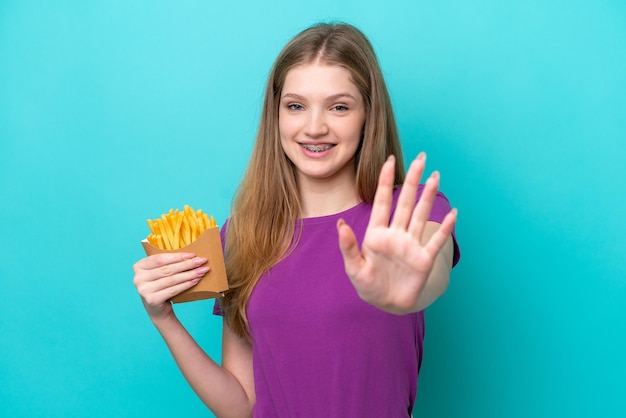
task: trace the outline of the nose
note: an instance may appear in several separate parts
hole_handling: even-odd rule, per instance
[[[316,138],[320,137],[328,133],[328,127],[325,115],[323,111],[317,110],[312,110],[309,114],[309,116],[306,122],[304,133],[310,137]]]

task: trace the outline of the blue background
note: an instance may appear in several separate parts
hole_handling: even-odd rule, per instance
[[[624,376],[626,372],[626,269],[624,265],[626,197],[626,6],[622,0],[438,1],[344,2],[74,1],[1,0],[0,5],[0,292],[0,415],[15,417],[110,417],[210,415],[184,381],[144,311],[132,283],[132,264],[143,255],[139,241],[148,233],[145,220],[184,203],[207,210],[222,224],[247,161],[256,129],[265,78],[279,49],[296,32],[319,20],[345,20],[362,28],[375,45],[391,92],[407,159],[424,149],[429,155],[429,168],[442,171],[442,189],[460,211],[457,231],[463,254],[447,293],[427,311],[426,351],[415,417],[625,417]],[[176,305],[179,316],[211,356],[219,360],[221,321],[211,315],[212,301]]]

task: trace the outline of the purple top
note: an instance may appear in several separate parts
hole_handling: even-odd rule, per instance
[[[254,417],[410,417],[415,400],[418,373],[421,366],[424,331],[424,312],[405,315],[395,315],[384,312],[361,300],[345,272],[337,238],[336,223],[342,217],[352,228],[361,244],[369,219],[371,205],[363,203],[338,214],[301,220],[302,234],[298,245],[291,254],[262,276],[251,295],[247,312],[252,340],[256,401]],[[438,193],[430,218],[440,223],[451,208],[444,194]],[[459,261],[459,250],[455,239],[454,265]],[[398,193],[394,194],[394,210]]]

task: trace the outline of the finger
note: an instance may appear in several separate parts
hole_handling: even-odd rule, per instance
[[[391,225],[393,227],[406,230],[416,204],[416,196],[422,174],[424,170],[426,154],[422,152],[417,157],[411,164],[410,166],[399,196]]]
[[[393,186],[395,174],[395,157],[391,154],[383,165],[380,173],[376,192],[374,198],[372,210],[367,228],[373,227],[388,226],[392,202]]]
[[[455,208],[450,211],[445,217],[437,231],[433,234],[425,245],[424,250],[431,255],[433,258],[437,256],[452,233],[458,214],[458,210]]]
[[[195,279],[189,280],[184,281],[175,285],[169,286],[159,290],[145,294],[142,294],[143,299],[145,300],[148,305],[157,306],[163,304],[184,291],[189,289],[194,286],[200,281],[201,277],[196,277]]]
[[[201,276],[205,274],[210,267],[208,266],[206,258],[197,257],[193,259],[166,265],[150,271],[156,278],[156,280],[168,278],[171,280],[160,280],[168,285],[176,284],[179,277],[187,277],[187,275],[181,273],[192,272],[192,271]]]
[[[413,211],[408,229],[409,233],[421,241],[424,228],[429,219],[433,204],[435,200],[440,178],[439,172],[435,170],[426,181],[418,202]]]
[[[359,249],[355,234],[351,228],[341,218],[337,223],[339,246],[343,257],[345,269],[347,274],[352,278],[360,269],[363,262],[363,258]]]
[[[183,271],[172,275],[161,277],[151,280],[137,280],[136,286],[140,295],[146,299],[150,299],[155,297],[155,295],[163,292],[170,288],[174,288],[178,289],[185,286],[185,283],[195,282],[196,283],[211,269],[207,266],[203,266],[195,269]],[[191,287],[192,285],[187,286]]]
[[[135,285],[139,288],[142,282],[143,283],[156,281],[162,278],[173,276],[179,273],[203,267],[208,267],[208,260],[203,257],[196,257],[189,260],[175,261],[173,263],[161,265],[161,260],[176,260],[176,257],[171,257],[172,254],[157,254],[149,257],[137,263],[134,267],[135,274],[134,281]],[[144,261],[152,258],[156,260],[153,265]],[[149,269],[142,268],[141,266],[145,266],[147,263],[149,266],[156,265],[156,267]]]
[[[162,253],[152,255],[145,258],[136,263],[135,266],[141,269],[146,270],[154,269],[165,265],[192,259],[197,256],[192,253]]]

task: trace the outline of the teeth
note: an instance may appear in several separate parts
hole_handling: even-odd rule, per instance
[[[330,149],[334,146],[332,145],[318,145],[306,144],[302,144],[302,147],[312,152],[322,152]]]

